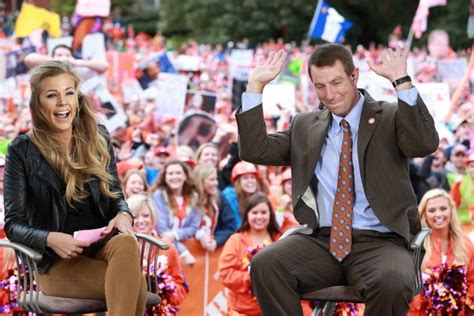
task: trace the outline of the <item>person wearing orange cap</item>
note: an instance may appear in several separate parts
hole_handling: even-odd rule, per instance
[[[185,145],[181,145],[176,148],[175,154],[175,158],[183,162],[188,166],[190,170],[194,169],[194,168],[197,164],[194,158],[195,154],[193,149],[189,146]]]
[[[143,164],[141,160],[137,158],[130,158],[130,159],[117,162],[117,171],[119,177],[122,181],[127,172],[128,172],[132,170],[142,170],[143,168]]]
[[[146,173],[146,180],[148,185],[151,186],[155,182],[169,157],[171,156],[170,149],[164,146],[159,146],[155,148],[150,148],[145,154],[143,158],[144,165],[144,169]]]
[[[450,191],[450,194],[456,203],[457,211],[462,224],[464,230],[470,231],[473,229],[472,225],[474,221],[474,152],[472,151],[465,159],[466,171],[464,175],[459,177],[454,183]]]
[[[234,217],[234,229],[238,229],[242,222],[241,218],[242,211],[241,211],[244,206],[245,202],[250,195],[260,190],[258,179],[258,172],[255,165],[245,161],[240,161],[233,167],[231,177],[232,185],[227,186],[222,192],[224,196],[230,203]]]

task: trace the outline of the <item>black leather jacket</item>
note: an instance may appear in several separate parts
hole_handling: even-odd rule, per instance
[[[43,260],[38,264],[39,272],[45,273],[57,256],[50,248],[46,247],[46,238],[49,232],[62,232],[64,228],[66,219],[66,211],[65,184],[54,169],[50,165],[27,135],[21,135],[12,141],[8,148],[6,159],[4,174],[5,231],[9,240],[24,244],[35,249],[43,254]],[[100,193],[98,179],[93,179],[89,184],[94,203],[101,219],[100,225],[104,226],[121,211],[126,211],[130,212],[127,204],[123,196],[117,173],[115,157],[107,132],[103,126],[99,126],[99,130],[108,140],[111,162],[107,170],[114,176],[115,180],[110,189],[121,194],[118,198],[108,198]]]

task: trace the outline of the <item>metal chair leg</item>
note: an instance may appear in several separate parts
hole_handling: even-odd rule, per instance
[[[336,302],[326,302],[325,306],[323,310],[323,315],[326,316],[332,316],[334,312],[336,306]]]
[[[312,316],[332,316],[334,312],[336,306],[336,302],[332,302],[320,301],[313,311]]]

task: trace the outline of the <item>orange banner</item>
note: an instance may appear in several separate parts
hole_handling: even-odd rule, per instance
[[[193,239],[183,242],[196,259],[196,263],[193,266],[183,265],[186,280],[189,286],[189,293],[183,304],[179,306],[180,310],[179,315],[204,315],[215,316],[224,315],[227,310],[227,301],[224,292],[224,288],[218,279],[218,259],[223,247],[219,247],[215,252],[211,253],[204,250],[199,242]]]

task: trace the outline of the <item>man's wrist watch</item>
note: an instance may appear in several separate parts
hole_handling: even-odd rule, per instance
[[[395,87],[403,83],[411,81],[411,77],[407,75],[407,76],[402,77],[392,82],[393,87]]]

